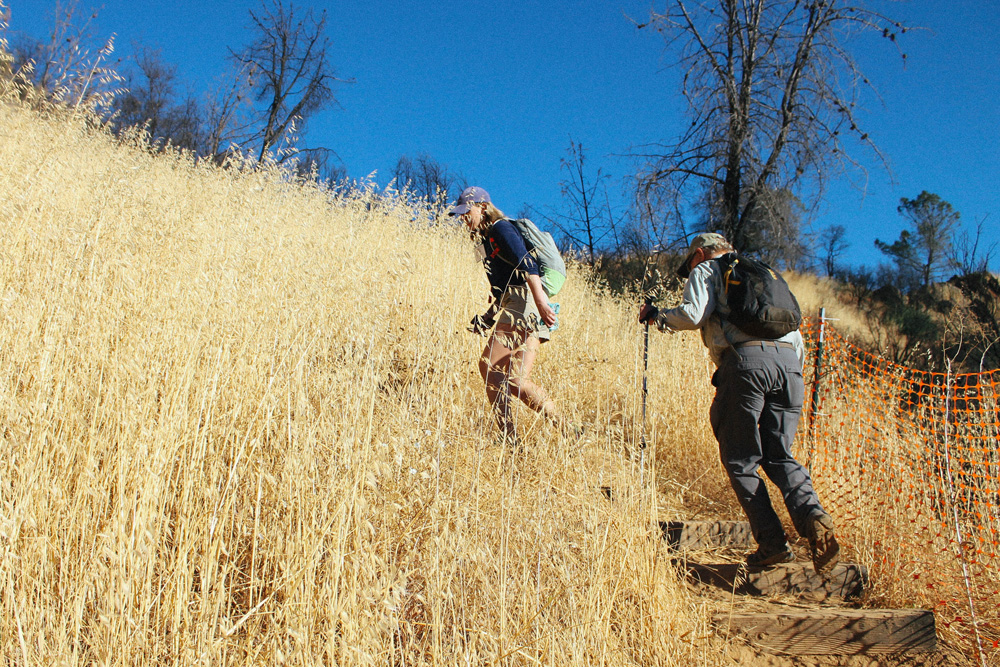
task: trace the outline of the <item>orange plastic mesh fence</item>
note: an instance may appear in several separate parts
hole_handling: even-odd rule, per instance
[[[929,373],[904,367],[858,348],[826,324],[819,375],[816,366],[820,321],[808,319],[802,329],[811,354],[807,362],[807,389],[815,387],[815,403],[807,396],[798,448],[808,461],[819,497],[838,523],[839,534],[871,574],[873,602],[933,608],[939,629],[991,664],[1000,664],[1000,389],[1000,370],[974,374]]]

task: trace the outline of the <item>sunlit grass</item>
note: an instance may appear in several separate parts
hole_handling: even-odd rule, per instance
[[[48,118],[0,104],[0,249],[0,646],[0,655],[10,664],[722,665],[736,658],[707,625],[716,606],[682,584],[660,539],[659,520],[741,518],[708,425],[712,364],[697,335],[649,333],[647,420],[642,424],[643,330],[635,321],[638,305],[592,290],[581,267],[573,267],[561,300],[560,328],[541,352],[533,375],[587,432],[582,441],[567,440],[527,410],[517,412],[526,452],[515,457],[497,445],[476,365],[484,340],[465,331],[469,318],[486,308],[487,283],[464,234],[444,220],[431,220],[395,197],[364,188],[339,196],[271,169],[220,169],[183,157],[118,144],[74,118]],[[895,578],[885,537],[913,522],[906,512],[865,505],[870,496],[841,496],[838,477],[817,483],[837,519],[849,520],[847,551],[874,571],[872,600],[882,604],[929,603]],[[808,314],[825,305],[841,329],[864,329],[821,280],[790,280]],[[837,461],[851,461],[851,433],[835,438]]]
[[[486,282],[464,235],[443,222],[421,219],[397,200],[362,191],[345,198],[289,181],[276,170],[224,170],[116,144],[73,120],[41,119],[11,106],[0,106],[0,203],[4,259],[0,274],[0,607],[0,655],[15,664],[676,664],[718,664],[723,655],[708,646],[707,612],[677,579],[658,539],[656,519],[681,513],[680,503],[719,485],[713,445],[704,418],[710,396],[706,358],[695,337],[651,335],[647,471],[641,474],[634,454],[640,437],[642,341],[633,305],[595,294],[577,269],[561,295],[562,327],[541,353],[535,376],[569,414],[588,426],[583,442],[566,441],[527,411],[518,412],[527,452],[516,460],[496,445],[475,363],[484,341],[464,331],[470,317],[485,308]],[[702,482],[685,486],[681,466]],[[615,502],[605,499],[600,486],[614,487]]]

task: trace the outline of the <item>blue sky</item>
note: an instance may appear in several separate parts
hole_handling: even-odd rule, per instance
[[[446,0],[324,2],[304,0],[299,4],[327,10],[333,62],[340,76],[356,80],[337,89],[340,106],[312,120],[306,143],[334,148],[353,178],[372,174],[384,183],[400,155],[425,153],[490,191],[498,205],[513,215],[525,206],[560,207],[560,162],[572,139],[586,147],[591,165],[619,178],[634,172],[634,163],[624,157],[633,147],[673,139],[684,122],[676,75],[657,35],[637,29],[627,16],[643,22],[653,4],[647,0],[456,1]],[[812,223],[816,228],[840,223],[849,230],[852,264],[880,262],[873,239],[894,240],[905,223],[895,211],[901,197],[913,198],[926,189],[951,202],[968,225],[985,218],[990,238],[1000,240],[1000,4],[994,0],[916,0],[872,4],[907,24],[927,28],[907,33],[900,42],[908,57],[906,68],[887,41],[871,37],[855,42],[854,52],[882,98],[869,97],[861,120],[891,163],[894,181],[866,151],[854,152],[868,171],[867,181],[859,174],[834,181]],[[227,50],[247,43],[248,10],[259,5],[256,0],[148,2],[141,0],[79,0],[79,8],[96,8],[99,35],[117,34],[118,55],[126,55],[135,40],[158,48],[192,90],[204,91],[227,69]],[[44,36],[55,0],[6,0],[11,12],[11,30]]]

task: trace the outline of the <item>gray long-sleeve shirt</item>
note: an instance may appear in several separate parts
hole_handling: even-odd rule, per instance
[[[722,271],[718,261],[711,260],[701,262],[691,272],[684,288],[682,304],[676,308],[659,311],[655,321],[658,329],[691,330],[700,329],[703,342],[716,366],[721,366],[724,351],[733,345],[758,339],[745,333],[726,319],[729,309],[725,301]],[[804,363],[804,346],[800,332],[796,330],[777,340],[792,344],[800,361]]]

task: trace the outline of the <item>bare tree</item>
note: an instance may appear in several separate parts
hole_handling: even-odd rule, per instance
[[[802,235],[802,219],[805,208],[797,196],[788,189],[773,190],[766,188],[758,194],[758,205],[747,211],[741,250],[756,255],[773,266],[795,270],[801,268],[809,252]],[[717,188],[711,188],[699,205],[705,215],[700,228],[707,230],[725,229]]]
[[[561,232],[563,242],[582,252],[589,264],[594,265],[603,253],[609,250],[615,252],[625,251],[618,235],[620,219],[613,211],[607,189],[608,175],[599,168],[591,174],[587,168],[587,154],[583,145],[570,138],[570,145],[559,166],[566,176],[560,181],[560,191],[565,204],[563,209],[537,209],[529,207],[527,213],[541,218]]]
[[[420,154],[414,160],[405,155],[400,156],[394,169],[392,176],[396,183],[396,187],[400,189],[406,188],[411,194],[424,199],[431,204],[439,203],[456,198],[465,185],[465,180],[462,176],[454,174],[445,166],[427,154]]]
[[[850,245],[846,238],[846,228],[842,225],[831,225],[822,231],[819,238],[822,257],[823,266],[828,277],[834,276],[838,270],[838,262],[843,253],[848,249]]]
[[[767,191],[761,199],[764,205],[756,207],[748,220],[745,246],[773,266],[801,272],[807,268],[811,252],[802,233],[802,220],[806,209],[797,196],[788,189],[781,189],[776,191]]]
[[[584,249],[592,266],[596,261],[602,245],[609,236],[614,237],[614,245],[617,250],[616,223],[607,191],[607,175],[598,167],[592,178],[588,176],[586,168],[586,152],[582,144],[571,140],[567,155],[561,161],[561,168],[568,175],[560,184],[561,195],[568,205],[568,211],[560,216],[557,225],[573,244]]]
[[[966,275],[988,271],[991,262],[997,250],[998,242],[987,243],[983,236],[986,221],[989,216],[985,216],[976,223],[975,233],[971,236],[965,228],[955,235],[949,259],[952,266],[962,275]]]
[[[119,128],[147,124],[150,135],[156,137],[175,95],[176,68],[163,62],[160,52],[141,45],[133,45],[135,69],[128,71],[125,76],[125,83],[127,91],[115,100],[116,124]]]
[[[329,185],[334,185],[345,181],[348,177],[346,168],[340,161],[338,156],[333,151],[326,149],[305,149],[297,152],[294,170],[297,176],[301,179],[327,183]]]
[[[846,47],[845,35],[875,30],[891,41],[907,29],[878,13],[841,0],[668,0],[664,13],[652,12],[648,26],[661,32],[684,72],[682,92],[687,101],[690,123],[675,143],[653,146],[644,157],[649,161],[640,178],[640,191],[661,190],[680,200],[674,209],[681,210],[699,200],[718,211],[719,228],[740,251],[752,240],[753,222],[775,218],[773,193],[788,192],[800,196],[805,179],[820,193],[827,174],[851,162],[844,152],[841,138],[850,133],[874,149],[867,133],[858,127],[855,112],[859,92],[868,84]]]
[[[176,68],[164,62],[159,51],[142,45],[133,45],[135,68],[127,73],[125,81],[127,90],[115,98],[113,107],[116,113],[113,122],[118,130],[138,126],[144,126],[152,143],[167,142],[174,146],[194,150],[202,148],[201,121],[197,102],[191,96],[178,101],[175,87],[176,79]]]
[[[861,309],[870,302],[871,296],[878,286],[880,281],[877,270],[863,265],[855,268],[845,267],[837,269],[836,276],[843,281],[846,293],[853,299],[854,305]]]
[[[645,178],[645,174],[639,173],[634,204],[629,214],[623,231],[624,245],[630,252],[646,256],[655,248],[666,249],[674,249],[680,252],[686,251],[689,231],[681,206],[681,195],[669,180],[654,181]]]
[[[53,12],[52,26],[47,41],[39,40],[20,33],[12,45],[12,71],[25,85],[22,97],[44,100],[74,107],[86,106],[104,111],[110,106],[121,80],[111,59],[114,49],[114,35],[102,43],[98,41],[96,25],[97,11],[81,18],[77,12],[77,0],[62,2],[56,0]]]
[[[36,86],[43,90],[52,91],[64,72],[75,70],[82,65],[86,56],[86,50],[82,48],[93,43],[96,38],[94,23],[97,16],[96,11],[81,21],[76,14],[77,0],[63,2],[55,1],[52,17],[52,25],[47,40],[42,40],[23,34],[18,34],[12,49],[14,72],[21,71]]]
[[[232,151],[249,142],[254,134],[255,121],[253,108],[250,99],[250,84],[246,66],[239,64],[237,68],[227,76],[223,76],[206,100],[203,115],[203,144],[200,152],[221,164]]]
[[[284,0],[263,0],[259,10],[250,12],[254,39],[246,50],[233,56],[247,74],[253,98],[258,103],[259,123],[253,139],[259,143],[258,159],[262,160],[283,141],[293,142],[295,132],[301,133],[310,116],[336,102],[333,87],[339,81],[329,60],[330,39],[325,35],[326,15],[324,10],[317,19],[310,8],[300,19],[291,1],[285,4]]]

